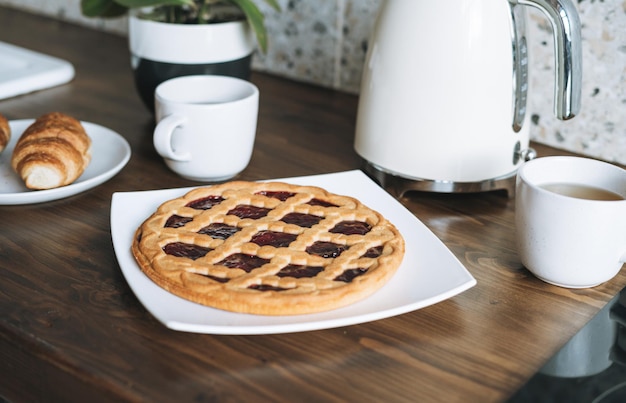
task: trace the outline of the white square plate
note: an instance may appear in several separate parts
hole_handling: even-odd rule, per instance
[[[74,68],[72,64],[64,60],[0,41],[0,99],[8,98],[63,84],[72,80],[75,74]]]
[[[405,239],[406,251],[404,259],[396,274],[388,283],[370,297],[346,307],[326,312],[305,315],[269,316],[234,313],[211,308],[185,300],[166,291],[154,283],[142,272],[132,256],[131,247],[135,231],[163,202],[183,195],[192,188],[117,193],[113,195],[111,211],[111,228],[113,244],[118,261],[127,282],[145,308],[167,327],[176,330],[214,334],[270,334],[306,331],[345,326],[377,320],[405,313],[431,305],[456,295],[474,286],[476,281],[460,262],[428,228],[395,199],[359,170],[345,172],[276,180],[295,184],[319,186],[333,193],[355,197],[369,207],[381,213],[397,227]]]

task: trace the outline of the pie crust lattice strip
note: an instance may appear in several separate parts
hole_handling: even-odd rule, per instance
[[[287,315],[320,312],[342,307],[367,297],[384,285],[395,273],[404,256],[404,240],[394,225],[377,212],[353,198],[330,193],[320,188],[275,182],[264,183],[237,181],[192,190],[182,197],[165,202],[136,231],[132,251],[143,272],[161,287],[178,296],[200,304],[229,311],[265,315]]]

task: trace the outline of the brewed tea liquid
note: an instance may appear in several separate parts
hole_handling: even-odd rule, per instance
[[[563,183],[554,183],[550,184],[541,185],[542,188],[555,193],[571,197],[583,199],[594,200],[611,201],[624,200],[624,197],[618,194],[608,190],[596,187],[586,185]]]

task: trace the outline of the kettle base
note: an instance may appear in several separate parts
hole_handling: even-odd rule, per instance
[[[509,198],[513,198],[515,194],[515,183],[517,170],[503,176],[498,177],[477,182],[459,182],[439,180],[431,180],[405,176],[385,170],[385,169],[366,161],[362,169],[366,174],[392,195],[397,198],[403,197],[408,191],[415,191],[445,193],[476,193],[503,190],[506,191]]]

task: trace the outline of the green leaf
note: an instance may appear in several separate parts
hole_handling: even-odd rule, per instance
[[[123,15],[127,12],[127,8],[122,6],[118,4],[113,0],[81,0],[81,8],[82,14],[88,17],[118,17]]]
[[[194,5],[194,0],[116,0],[114,1],[128,8],[135,8],[148,7],[168,5],[178,6],[187,5]]]
[[[246,16],[248,21],[256,36],[258,45],[263,53],[267,53],[267,44],[268,40],[263,15],[252,0],[230,0],[228,1],[238,6],[243,11]]]
[[[103,17],[108,18],[121,16],[127,13],[128,9],[157,6],[168,5],[180,6],[185,5],[194,5],[194,0],[81,0],[81,6],[82,14],[88,17]]]
[[[276,11],[280,12],[281,10],[281,8],[277,0],[265,0],[266,3]]]

